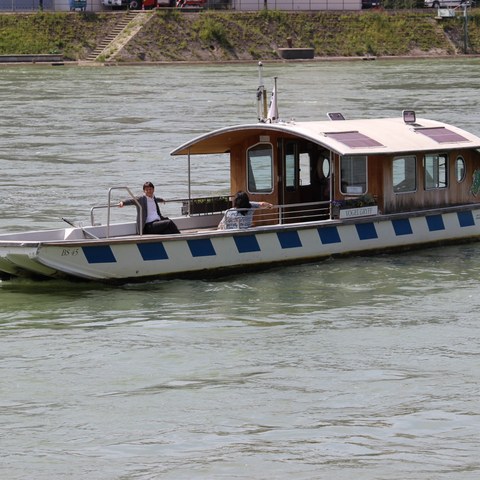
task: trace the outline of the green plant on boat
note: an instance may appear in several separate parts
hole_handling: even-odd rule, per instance
[[[184,201],[182,205],[182,214],[188,214],[186,213],[194,214],[221,212],[231,207],[231,199],[227,196],[219,196],[215,197],[209,197],[192,199],[189,201]],[[187,208],[190,202],[190,209]]]
[[[350,199],[340,201],[336,200],[332,201],[332,206],[338,209],[361,208],[361,207],[372,206],[376,205],[377,203],[374,197],[370,194],[366,194]]]

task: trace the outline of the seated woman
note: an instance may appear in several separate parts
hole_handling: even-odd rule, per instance
[[[235,196],[233,202],[233,208],[226,211],[223,219],[219,226],[219,229],[232,229],[247,228],[252,227],[254,210],[260,208],[272,208],[272,204],[265,202],[250,202],[247,192],[239,191]]]

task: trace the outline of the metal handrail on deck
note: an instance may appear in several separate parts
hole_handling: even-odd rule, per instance
[[[113,190],[126,190],[129,195],[133,200],[136,206],[139,210],[140,218],[142,218],[142,208],[140,204],[137,200],[135,195],[132,192],[127,186],[120,186],[118,187],[111,187],[108,192],[108,205],[103,205],[93,206],[90,211],[91,223],[92,227],[95,225],[94,218],[94,210],[98,209],[107,208],[107,227],[106,238],[110,238],[110,225],[111,207],[117,207],[119,204],[111,204],[111,194]],[[143,232],[139,231],[139,235],[142,235]]]
[[[320,201],[318,202],[311,202],[273,205],[271,209],[255,209],[255,215],[258,220],[267,219],[274,220],[277,215],[277,223],[281,225],[288,221],[294,223],[308,221],[314,221],[318,219],[327,219],[331,218],[331,201]],[[111,204],[112,192],[116,190],[125,190],[132,199],[134,203],[139,210],[139,214],[142,215],[142,207],[131,190],[126,186],[120,186],[116,187],[111,187],[108,192],[108,205],[97,205],[92,207],[90,211],[91,225],[95,227],[95,210],[102,209],[107,209],[106,238],[110,238],[111,207],[117,207],[118,204]],[[189,202],[193,199],[175,199],[168,202]],[[200,216],[213,214],[211,212],[200,213]],[[248,209],[234,209],[239,211]],[[229,197],[225,195],[219,198]],[[271,211],[277,209],[277,213]],[[207,198],[218,198],[216,197],[204,197]],[[142,235],[141,231],[137,234]]]
[[[306,218],[329,216],[330,212],[330,201],[322,201],[318,202],[312,202],[278,205],[273,207],[279,209],[279,224],[283,224],[286,219],[301,221]],[[321,208],[314,208],[310,209],[305,207],[319,207]],[[287,210],[294,208],[295,210],[291,212]],[[320,210],[325,210],[325,213],[321,213]]]
[[[289,204],[275,205],[268,209],[255,209],[255,216],[258,220],[267,219],[272,219],[272,210],[278,210],[278,215],[277,224],[284,224],[287,219],[295,222],[299,222],[320,218],[331,218],[330,213],[330,201],[322,201],[320,202],[313,202]],[[234,208],[231,210],[246,211],[251,210],[248,208]],[[296,210],[289,212],[288,210],[292,208]]]

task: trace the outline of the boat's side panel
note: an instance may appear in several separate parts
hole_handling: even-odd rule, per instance
[[[60,270],[71,275],[94,279],[130,279],[146,277],[185,275],[217,270],[245,268],[278,263],[311,260],[334,255],[403,248],[456,240],[463,241],[480,237],[480,210],[467,210],[458,212],[432,214],[409,217],[364,219],[355,223],[336,221],[300,226],[269,227],[244,231],[219,231],[201,235],[145,237],[108,243],[89,242],[73,245],[42,245],[38,252],[38,260],[53,270]]]
[[[57,271],[39,262],[37,254],[37,245],[33,244],[30,246],[18,244],[20,245],[13,245],[0,249],[0,271],[15,276],[31,275],[48,276],[46,277],[56,276]]]
[[[0,272],[7,274],[7,275],[16,276],[20,275],[21,271],[22,270],[18,268],[18,266],[14,264],[5,257],[0,257]]]

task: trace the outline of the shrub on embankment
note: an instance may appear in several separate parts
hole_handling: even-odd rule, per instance
[[[435,20],[435,10],[411,11],[320,12],[315,13],[266,11],[244,13],[209,11],[185,14],[178,11],[159,10],[154,16],[117,56],[116,60],[121,62],[162,61],[222,61],[278,58],[277,48],[287,47],[287,39],[291,38],[294,47],[314,48],[316,57],[375,55],[382,56],[453,55],[464,51],[464,17]],[[65,57],[73,60],[85,58],[111,29],[121,15],[105,13],[38,13],[19,15],[0,15],[0,54],[41,53],[63,53]],[[468,13],[468,53],[480,54],[480,9]]]
[[[74,60],[84,58],[114,27],[119,19],[119,15],[86,13],[79,14],[63,13],[52,13],[41,12],[32,14],[0,14],[0,55],[25,54],[43,54],[62,53],[65,58]]]

